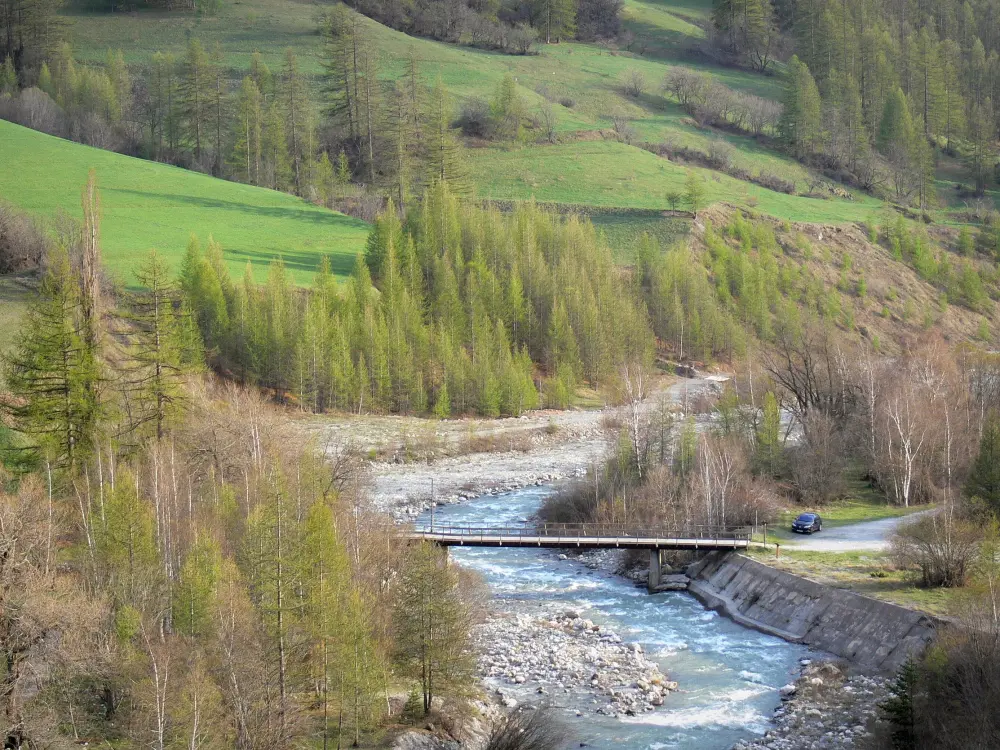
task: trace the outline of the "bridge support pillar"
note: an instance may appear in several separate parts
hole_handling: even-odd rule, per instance
[[[662,562],[660,549],[649,549],[649,556],[648,591],[651,593],[655,592],[660,583],[660,578]]]

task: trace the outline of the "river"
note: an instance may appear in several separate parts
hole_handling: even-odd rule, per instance
[[[647,654],[680,688],[668,696],[662,708],[634,717],[615,718],[589,713],[577,718],[578,704],[590,697],[565,693],[549,696],[553,706],[560,710],[573,733],[574,746],[644,750],[727,750],[737,741],[765,733],[779,700],[778,688],[792,681],[807,649],[743,628],[703,607],[687,593],[673,592],[651,595],[622,578],[590,568],[573,559],[561,559],[555,550],[454,548],[450,552],[457,563],[479,572],[489,585],[499,609],[510,612],[540,614],[572,609],[628,640],[641,643]],[[528,520],[550,489],[536,487],[496,496],[490,496],[434,509],[435,524],[487,524]],[[518,690],[506,684],[503,689],[523,701],[540,698],[529,685]],[[422,525],[430,525],[429,511],[417,520]]]

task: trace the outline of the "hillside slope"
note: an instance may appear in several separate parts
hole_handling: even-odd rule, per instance
[[[262,280],[271,259],[281,256],[297,283],[309,283],[323,255],[329,256],[335,273],[349,275],[357,253],[363,250],[368,231],[367,223],[314,205],[287,194],[223,180],[179,168],[111,153],[50,136],[0,120],[0,198],[34,215],[53,218],[61,212],[78,219],[82,216],[80,193],[90,170],[95,170],[102,200],[102,242],[106,267],[128,284],[134,269],[150,248],[156,248],[176,270],[192,234],[203,243],[211,236],[221,244],[232,275],[241,276],[248,261],[253,264],[257,278]]]
[[[664,194],[682,184],[687,166],[655,156],[636,145],[615,142],[613,118],[629,118],[637,143],[659,144],[706,153],[722,140],[733,149],[732,166],[747,174],[780,176],[803,195],[824,181],[800,163],[751,137],[697,125],[660,87],[674,65],[700,71],[732,89],[772,99],[781,97],[781,78],[708,64],[689,51],[702,42],[712,3],[701,0],[665,5],[648,0],[629,0],[623,12],[624,25],[637,39],[631,50],[569,41],[539,46],[535,55],[510,55],[410,36],[363,17],[359,21],[379,54],[379,78],[389,81],[401,74],[411,54],[416,60],[425,85],[440,79],[459,105],[471,99],[490,100],[503,76],[510,73],[532,119],[549,100],[560,142],[556,148],[538,142],[539,131],[529,127],[521,144],[480,144],[469,152],[473,180],[481,197],[551,201],[608,207],[668,208]],[[217,17],[206,17],[180,12],[141,11],[133,14],[73,13],[70,36],[79,59],[95,63],[103,60],[108,48],[122,49],[128,63],[143,69],[154,51],[171,52],[181,60],[189,38],[197,37],[209,48],[220,45],[233,82],[245,75],[256,49],[276,74],[282,69],[285,48],[293,47],[318,105],[321,99],[322,38],[317,32],[317,14],[324,6],[280,0],[250,0],[222,6]],[[848,222],[863,219],[878,202],[859,195],[853,200],[791,197],[713,172],[721,183],[709,198],[725,197],[787,220]],[[625,79],[636,72],[645,79],[645,93],[628,97],[622,87]],[[571,196],[544,184],[546,180],[575,181]],[[622,172],[638,174],[639,180],[620,180]],[[562,156],[568,153],[581,164],[573,165]],[[579,181],[579,168],[585,169],[586,181]]]

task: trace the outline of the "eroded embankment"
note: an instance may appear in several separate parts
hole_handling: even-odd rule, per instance
[[[687,569],[691,581],[688,590],[707,607],[728,616],[738,623],[798,643],[803,643],[843,658],[861,667],[883,671],[895,671],[912,655],[921,653],[933,638],[940,621],[930,616],[895,605],[817,583],[767,566],[739,554],[711,553]]]

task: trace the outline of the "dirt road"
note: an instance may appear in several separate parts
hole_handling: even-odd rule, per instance
[[[900,524],[934,511],[928,510],[902,516],[835,527],[827,527],[822,531],[810,536],[796,536],[795,541],[786,542],[797,550],[833,552],[866,551],[876,551],[888,548],[890,538]]]

